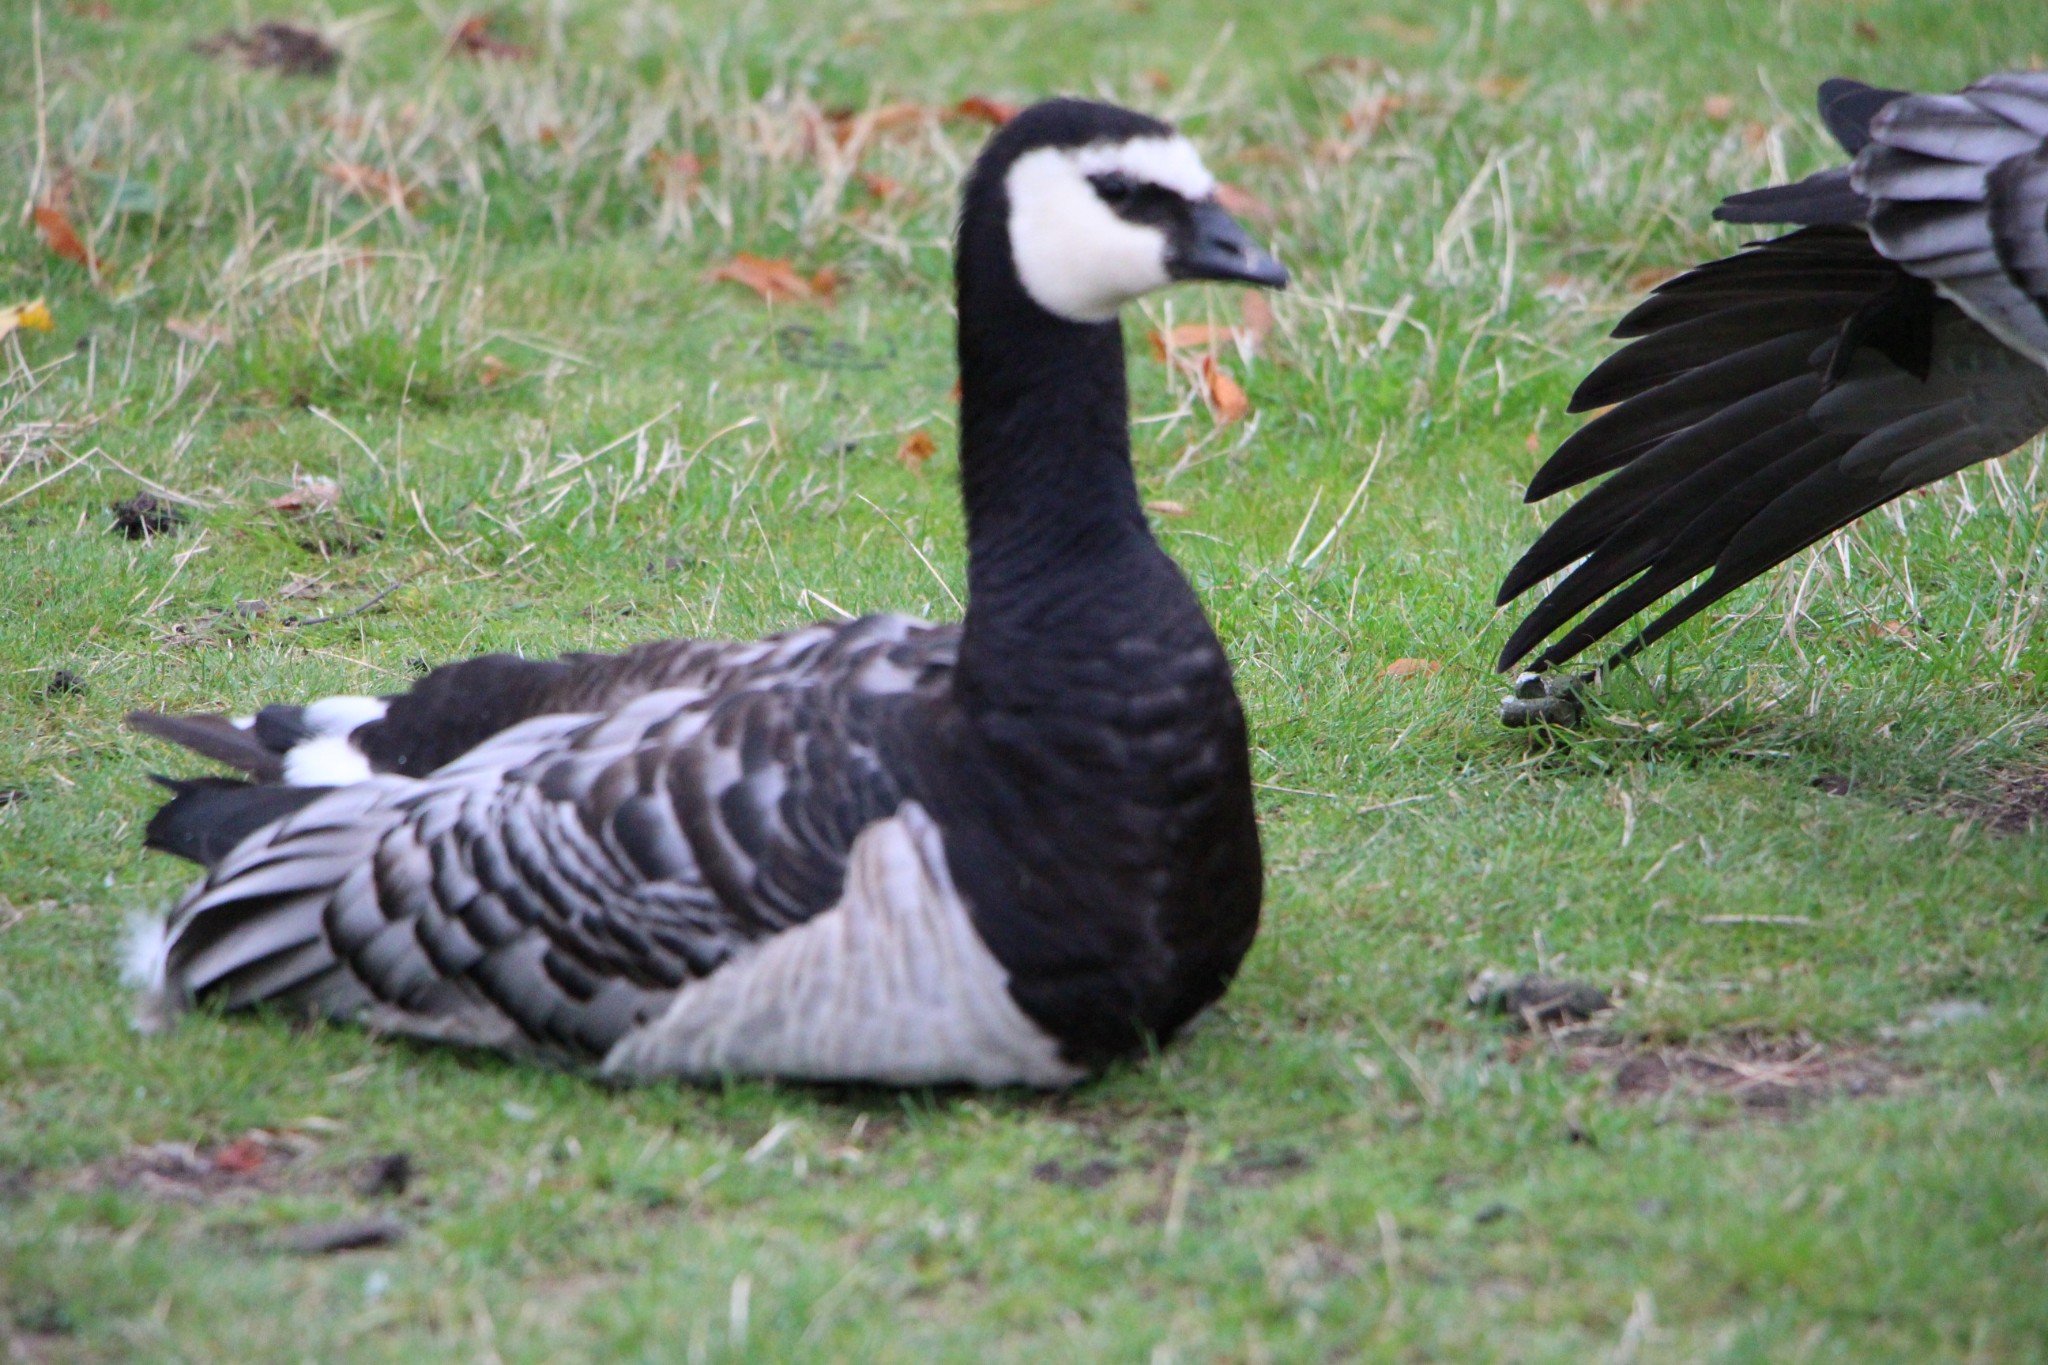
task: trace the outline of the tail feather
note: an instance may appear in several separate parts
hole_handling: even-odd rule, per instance
[[[145,832],[145,846],[212,868],[253,832],[307,806],[330,789],[253,783],[237,779],[213,777],[176,779],[154,774],[152,778],[174,794],[152,817]]]

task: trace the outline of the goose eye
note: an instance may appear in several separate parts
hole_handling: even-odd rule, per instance
[[[1132,202],[1137,192],[1137,186],[1128,176],[1113,171],[1089,177],[1100,199],[1113,208],[1119,208]]]

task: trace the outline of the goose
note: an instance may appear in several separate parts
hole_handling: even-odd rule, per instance
[[[158,778],[174,793],[149,823],[145,842],[207,869],[165,916],[143,922],[128,955],[147,1016],[163,1024],[195,1006],[273,1010],[584,1068],[623,1080],[757,1076],[899,1085],[1068,1086],[1168,1039],[1228,986],[1257,931],[1263,883],[1243,715],[1226,655],[1189,583],[1148,531],[1131,464],[1121,306],[1178,280],[1285,287],[1287,272],[1216,203],[1216,182],[1189,141],[1166,123],[1115,106],[1063,98],[1030,107],[993,135],[967,174],[956,236],[960,492],[965,504],[969,600],[958,625],[877,614],[740,643],[675,639],[542,661],[495,653],[437,668],[403,694],[266,706],[251,716],[134,714],[134,727],[240,770],[241,777]]]
[[[1727,594],[1887,501],[2018,446],[2048,427],[2048,72],[1993,74],[1956,94],[1918,95],[1835,78],[1819,86],[1820,118],[1852,161],[1794,183],[1731,196],[1714,213],[1720,221],[1797,227],[1664,282],[1613,330],[1631,343],[1602,362],[1574,392],[1570,411],[1614,406],[1566,440],[1532,478],[1526,496],[1531,503],[1605,473],[1610,477],[1553,522],[1506,576],[1497,599],[1504,606],[1550,575],[1580,561],[1521,621],[1498,656],[1503,672],[1543,646],[1502,713],[1511,724],[1573,715],[1569,684],[1544,676],[1699,574],[1709,575],[1628,641],[1609,664],[1633,655]],[[1543,640],[1589,606],[1595,609],[1547,646]]]

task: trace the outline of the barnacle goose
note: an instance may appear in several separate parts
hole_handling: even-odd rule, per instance
[[[1715,211],[1721,221],[1800,226],[1669,280],[1620,322],[1613,335],[1634,340],[1591,372],[1572,397],[1571,411],[1616,405],[1563,443],[1528,485],[1529,502],[1614,470],[1613,475],[1552,523],[1506,577],[1497,600],[1503,606],[1552,573],[1583,561],[1530,612],[1507,641],[1496,666],[1507,670],[1583,609],[1599,606],[1537,655],[1535,673],[1571,658],[1700,573],[1712,573],[1622,647],[1618,660],[1641,650],[1715,601],[1870,510],[1915,488],[2011,450],[2048,426],[2048,73],[1993,75],[1954,95],[1916,95],[1835,79],[1819,87],[1820,117],[1853,161],[1790,184],[1732,196]],[[1525,675],[1503,715],[1512,722],[1544,716],[1558,689]]]
[[[132,946],[147,1006],[165,1018],[196,1002],[361,1021],[387,1031],[587,1064],[618,1077],[757,1075],[899,1084],[1066,1085],[1167,1038],[1225,989],[1254,937],[1263,887],[1244,721],[1227,658],[1186,580],[1147,530],[1131,467],[1121,305],[1178,279],[1284,286],[1287,274],[1216,204],[1214,180],[1189,142],[1158,120],[1104,104],[1056,99],[1027,110],[994,135],[969,172],[956,234],[961,480],[967,520],[969,607],[958,626],[880,615],[739,643],[674,640],[545,662],[495,654],[436,669],[405,694],[267,707],[253,717],[134,715],[136,727],[241,769],[247,778],[182,780],[149,825],[148,844],[205,864],[206,876]]]

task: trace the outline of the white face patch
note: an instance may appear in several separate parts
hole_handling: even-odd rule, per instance
[[[1022,286],[1042,308],[1072,322],[1102,322],[1114,317],[1123,304],[1171,282],[1167,266],[1168,239],[1158,228],[1127,222],[1102,201],[1089,177],[1117,173],[1136,183],[1164,188],[1194,202],[1212,195],[1216,183],[1187,139],[1173,135],[1069,148],[1041,148],[1016,159],[1004,181],[1010,206],[1008,228],[1014,262]]]

